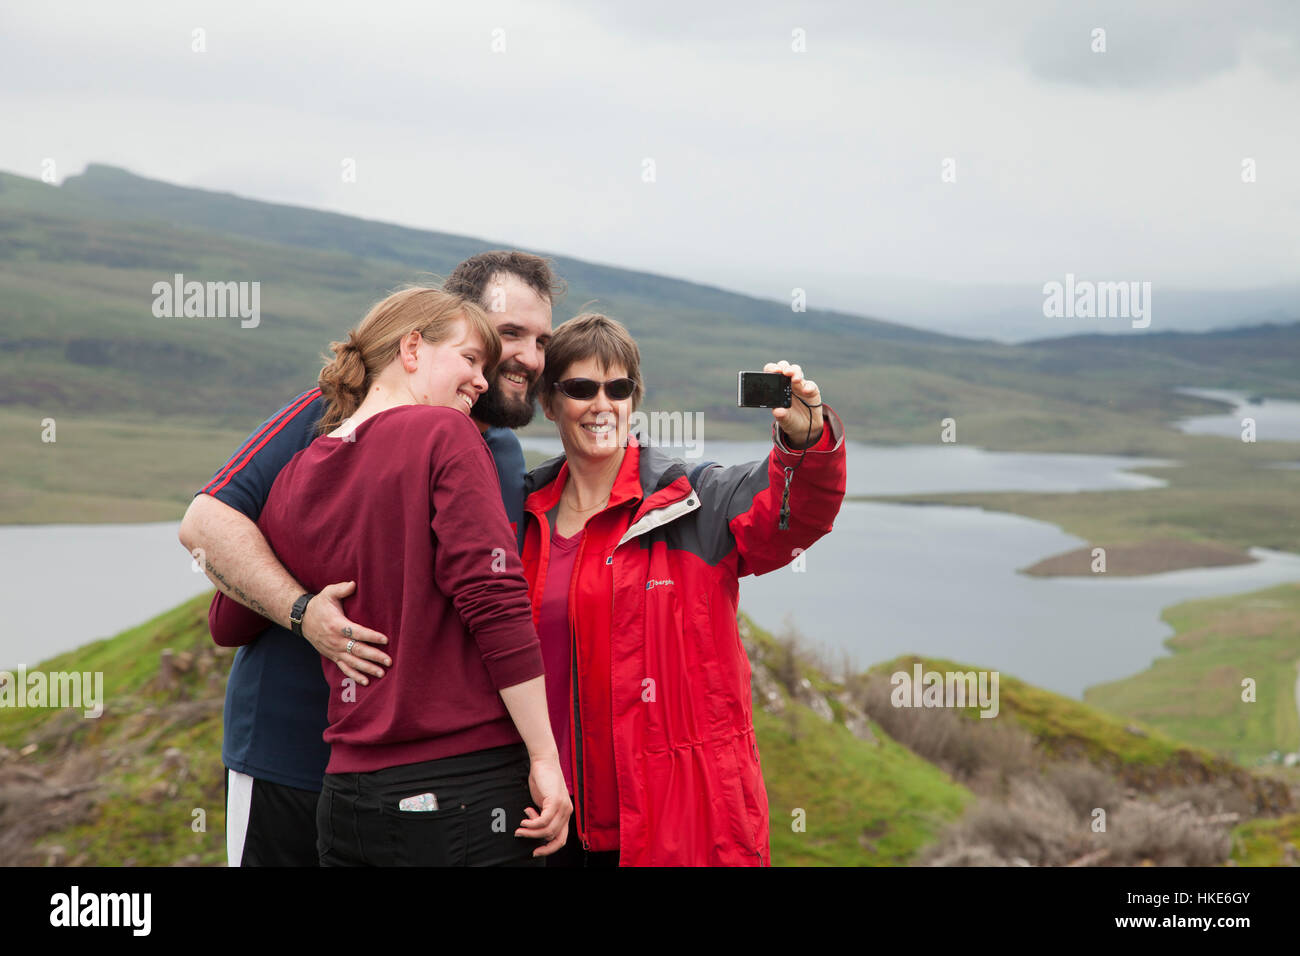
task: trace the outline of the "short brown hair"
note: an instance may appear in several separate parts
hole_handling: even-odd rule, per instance
[[[437,289],[417,286],[405,288],[390,295],[372,307],[356,328],[349,332],[347,341],[330,343],[334,358],[327,357],[317,383],[329,404],[318,426],[319,435],[331,431],[357,410],[374,380],[398,355],[401,341],[412,331],[419,331],[426,342],[437,344],[448,339],[461,319],[467,322],[471,331],[477,330],[484,342],[484,376],[490,378],[501,354],[501,338],[482,308],[473,302]]]
[[[606,368],[621,365],[636,384],[632,397],[632,409],[637,410],[644,395],[644,385],[641,379],[639,348],[625,326],[618,321],[598,313],[584,313],[565,322],[558,327],[546,347],[546,361],[541,378],[540,393],[543,401],[549,404],[557,381],[561,381],[573,363],[594,357]]]
[[[485,298],[488,285],[496,275],[506,274],[515,276],[550,304],[565,292],[565,284],[554,275],[549,260],[529,253],[513,250],[492,250],[475,255],[459,264],[443,284],[444,290],[472,301],[487,309]]]

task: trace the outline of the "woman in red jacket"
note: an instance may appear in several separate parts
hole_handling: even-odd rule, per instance
[[[844,494],[846,474],[842,424],[798,366],[782,361],[764,367],[789,376],[796,400],[790,409],[774,409],[774,447],[766,460],[728,468],[710,464],[694,469],[629,433],[630,419],[643,394],[637,346],[620,322],[587,313],[559,326],[549,344],[540,395],[544,411],[557,424],[565,452],[528,475],[522,557],[546,667],[548,706],[574,808],[566,862],[631,865],[769,865],[768,807],[753,725],[749,664],[737,628],[738,577],[781,569],[832,527]]]

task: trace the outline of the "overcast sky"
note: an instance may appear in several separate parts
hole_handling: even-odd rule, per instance
[[[501,241],[788,299],[793,286],[807,289],[808,305],[880,312],[883,292],[919,279],[1038,288],[1068,272],[1086,278],[1227,289],[1295,282],[1300,268],[1300,2],[934,3],[472,2],[281,3],[28,0],[0,11],[0,169],[35,177],[51,158],[60,179],[97,160],[168,181]],[[1244,159],[1254,159],[1257,182],[1242,183]],[[343,182],[343,160],[356,160],[356,182]],[[195,29],[203,29],[206,52],[193,52]],[[1097,28],[1105,31],[1105,52],[1093,52]],[[951,157],[956,182],[940,178]],[[806,51],[791,49],[802,30]]]

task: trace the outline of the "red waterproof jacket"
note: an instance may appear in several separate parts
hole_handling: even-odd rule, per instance
[[[618,842],[621,865],[769,865],[769,810],[753,725],[750,665],[737,631],[738,577],[779,570],[831,529],[845,493],[846,463],[842,423],[828,405],[822,437],[807,453],[790,481],[788,531],[777,530],[786,470],[799,463],[800,452],[788,450],[774,426],[775,446],[766,460],[730,467],[685,463],[631,437],[606,508],[588,520],[570,588],[572,742],[577,829],[585,845],[584,799],[594,775],[611,769],[583,761],[582,735],[603,721],[604,740],[612,733],[618,800]],[[536,623],[545,586],[552,525],[569,469],[562,455],[543,464],[527,476],[522,556]],[[601,639],[610,643],[610,674],[584,673],[584,648]],[[593,681],[610,682],[611,714],[584,709]]]

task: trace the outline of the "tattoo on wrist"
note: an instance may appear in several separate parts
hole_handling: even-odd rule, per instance
[[[259,614],[271,620],[277,620],[270,611],[241,589],[229,583],[208,559],[205,559],[205,568],[209,576],[216,581],[221,589],[230,596],[245,606]]]

